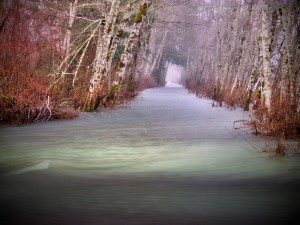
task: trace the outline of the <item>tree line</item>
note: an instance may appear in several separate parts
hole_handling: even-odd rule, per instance
[[[270,135],[274,135],[280,140],[290,136],[299,136],[300,132],[300,36],[300,6],[296,0],[279,1],[235,0],[220,0],[216,1],[203,1],[201,5],[198,1],[190,1],[185,9],[190,11],[187,21],[193,22],[196,26],[189,25],[189,35],[193,36],[193,41],[188,50],[186,70],[186,87],[198,95],[211,97],[217,105],[224,103],[233,108],[240,106],[246,111],[253,110],[255,117],[250,119],[250,124],[259,132]]]
[[[0,75],[1,79],[0,94],[0,122],[24,123],[59,118],[71,118],[78,115],[78,109],[85,111],[92,111],[100,107],[113,107],[135,96],[137,89],[147,85],[147,80],[141,78],[144,62],[152,63],[147,59],[148,46],[154,14],[154,8],[151,1],[145,0],[96,0],[64,0],[60,1],[40,0],[5,0],[0,2],[1,15],[0,22]]]
[[[213,106],[220,106],[225,105],[230,108],[242,107],[246,111],[252,111],[252,116],[245,123],[253,128],[255,134],[261,134],[276,136],[278,141],[276,150],[280,154],[284,154],[283,140],[289,137],[300,137],[300,131],[300,26],[300,6],[297,0],[278,1],[256,0],[216,0],[212,1],[192,0],[188,1],[182,0],[173,1],[169,0],[161,0],[156,5],[157,11],[152,28],[152,43],[150,40],[150,49],[157,49],[155,73],[163,81],[168,63],[173,63],[185,67],[182,82],[190,91],[201,97],[208,97],[213,99]],[[155,39],[160,40],[156,44]]]

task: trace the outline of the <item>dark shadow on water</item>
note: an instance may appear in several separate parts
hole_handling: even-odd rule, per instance
[[[10,176],[1,180],[1,208],[0,217],[1,224],[10,224],[53,225],[60,224],[64,225],[71,224],[109,224],[113,225],[130,224],[159,224],[206,224],[210,225],[233,224],[247,224],[251,225],[270,224],[299,224],[298,211],[300,182],[279,177],[274,177],[255,179],[232,179],[228,177],[186,177],[155,175],[127,176],[120,176],[96,178],[61,177],[56,175],[35,176],[34,174],[26,174],[22,179]],[[6,188],[2,185],[4,181]]]

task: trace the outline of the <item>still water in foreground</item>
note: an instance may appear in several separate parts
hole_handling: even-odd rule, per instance
[[[71,225],[108,224],[116,225],[137,224],[260,224],[299,224],[300,157],[276,157],[266,153],[256,152],[269,141],[253,135],[247,129],[233,130],[233,121],[249,117],[240,110],[233,111],[223,108],[211,108],[211,101],[197,98],[182,88],[157,88],[144,91],[126,109],[106,110],[95,113],[83,113],[79,119],[68,121],[56,121],[16,127],[0,127],[0,224],[56,224]]]

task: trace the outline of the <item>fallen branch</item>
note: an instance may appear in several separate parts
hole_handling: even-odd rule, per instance
[[[253,133],[256,135],[260,134],[261,132],[258,131],[258,126],[256,121],[252,119],[252,118],[249,114],[250,120],[238,120],[234,121],[233,128],[236,129],[247,128],[251,128],[255,131]],[[236,125],[237,123],[238,125],[238,126]]]
[[[46,101],[44,105],[41,107],[39,107],[39,112],[37,116],[34,120],[34,122],[43,121],[45,119],[46,120],[45,121],[49,121],[51,119],[52,115],[52,111],[50,107],[50,96],[48,96]],[[48,110],[48,114],[47,112]],[[45,118],[48,118],[46,119]]]
[[[52,116],[52,112],[49,106],[50,104],[50,96],[48,96],[46,103],[46,110],[47,108],[49,112],[49,116],[47,120],[45,121],[49,121]]]

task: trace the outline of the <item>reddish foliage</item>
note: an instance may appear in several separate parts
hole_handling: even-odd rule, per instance
[[[158,86],[157,82],[155,80],[152,76],[147,77],[149,78],[142,78],[138,79],[137,84],[137,90],[139,91],[149,88],[153,88]]]
[[[56,40],[58,36],[57,29],[52,26],[52,21],[48,19],[50,15],[46,14],[41,10],[27,8],[25,5],[16,1],[6,11],[7,16],[0,32],[0,76],[1,80],[0,87],[0,121],[5,122],[18,124],[32,122],[38,118],[42,120],[49,117],[45,104],[49,93],[46,92],[49,82],[49,74],[52,68],[55,57],[61,55],[57,48],[59,42]],[[48,104],[47,108],[52,109],[56,107],[55,102]],[[41,111],[44,114],[41,117]]]
[[[292,103],[287,99],[281,99],[277,96],[272,99],[272,104],[270,109],[268,110],[265,106],[261,105],[255,112],[256,119],[260,123],[261,127],[267,134],[275,136],[279,138],[284,138],[292,136],[299,136],[298,130],[300,126],[300,112],[297,111]]]

